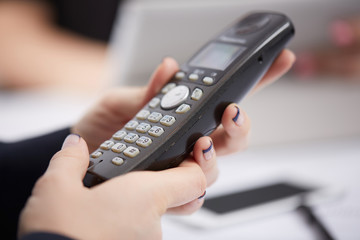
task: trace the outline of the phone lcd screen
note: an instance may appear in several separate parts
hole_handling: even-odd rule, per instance
[[[273,201],[282,199],[311,191],[312,189],[293,185],[288,183],[279,183],[275,184],[252,189],[247,190],[230,194],[207,199],[204,203],[203,207],[218,214],[224,214],[232,211],[237,210],[243,209],[262,204]]]
[[[213,69],[218,70],[225,70],[235,58],[241,54],[246,48],[242,46],[224,43],[211,43],[208,45],[190,61],[189,65],[196,67],[201,67]]]

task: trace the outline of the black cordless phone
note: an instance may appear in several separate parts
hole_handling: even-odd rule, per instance
[[[282,14],[267,12],[251,13],[238,21],[202,47],[189,61],[182,65],[180,69],[155,97],[144,106],[123,128],[115,133],[112,138],[102,143],[98,149],[90,155],[90,165],[84,181],[85,185],[92,186],[111,178],[135,170],[161,170],[177,166],[181,163],[192,150],[194,144],[199,137],[210,134],[220,123],[223,112],[229,103],[240,101],[245,95],[262,77],[283,48],[294,34],[294,27],[290,20]]]

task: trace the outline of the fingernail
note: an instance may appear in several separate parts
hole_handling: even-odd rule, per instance
[[[355,35],[349,23],[344,20],[338,20],[333,22],[330,26],[330,33],[333,41],[336,45],[341,46],[348,46],[354,43],[355,39]]]
[[[297,60],[295,63],[294,68],[295,74],[301,77],[305,77],[306,78],[315,75],[316,69],[317,69],[316,64],[315,56],[313,54],[309,53],[301,53],[297,55]]]
[[[62,149],[66,148],[70,146],[78,144],[80,141],[81,136],[77,134],[69,134],[64,141],[62,147]]]
[[[244,117],[241,113],[240,115],[240,111],[239,106],[238,108],[235,104],[235,107],[237,111],[236,115],[235,116],[232,120],[234,121],[237,126],[241,126],[244,122]]]
[[[206,189],[203,194],[197,199],[200,200],[204,198],[205,198],[206,193]]]
[[[210,160],[212,157],[214,151],[213,149],[213,145],[212,141],[210,141],[210,145],[207,149],[203,150],[203,153],[204,157],[206,160]]]

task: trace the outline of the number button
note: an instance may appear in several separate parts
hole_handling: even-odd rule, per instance
[[[124,141],[130,143],[134,143],[139,137],[138,135],[133,133],[129,133],[124,139]]]
[[[146,148],[144,147],[148,147],[152,142],[152,140],[150,138],[143,136],[139,138],[136,142],[137,145]]]
[[[180,71],[175,74],[175,78],[179,80],[183,79],[185,76],[185,72]]]
[[[136,116],[136,118],[140,120],[144,120],[150,115],[150,111],[146,110],[141,110]]]
[[[162,114],[157,112],[153,112],[148,116],[147,120],[148,118],[148,121],[156,123],[157,122],[162,118]]]
[[[160,101],[160,99],[158,98],[153,98],[149,103],[149,107],[151,108],[155,108],[159,105]]]
[[[113,139],[117,140],[121,140],[125,137],[127,133],[124,131],[121,130],[117,132],[113,135]]]
[[[133,121],[130,121],[125,125],[125,129],[129,130],[133,130],[137,127],[139,123],[137,121],[131,120]]]
[[[213,84],[214,80],[212,77],[204,77],[202,81],[203,81],[204,84],[209,85]]]
[[[122,165],[124,162],[123,158],[117,157],[116,157],[112,159],[112,163],[118,166]]]
[[[115,143],[109,140],[106,141],[100,145],[100,148],[104,150],[109,150]]]
[[[191,99],[196,101],[200,100],[203,95],[203,91],[199,88],[195,88],[192,93],[191,98]]]
[[[161,91],[164,95],[165,94],[171,90],[172,89],[176,87],[176,84],[174,83],[169,83],[164,87],[163,87]]]
[[[189,75],[189,80],[193,81],[197,81],[199,79],[199,75],[195,73],[193,73]]]
[[[183,104],[181,105],[177,108],[175,112],[181,114],[185,113],[190,110],[190,105],[186,104]]]
[[[93,158],[100,158],[98,157],[102,156],[102,152],[101,151],[97,151],[91,154],[92,159]]]
[[[140,133],[144,133],[148,131],[151,127],[151,125],[147,123],[139,123],[141,124],[137,126],[136,131]]]
[[[140,153],[139,149],[131,146],[129,146],[129,147],[125,149],[124,154],[124,155],[132,158],[136,156]]]
[[[148,134],[149,132],[149,135],[156,137],[158,137],[164,133],[164,129],[162,127],[154,126],[149,130]]]
[[[173,125],[173,122],[174,124],[176,120],[175,117],[169,115],[165,115],[160,121],[161,124],[165,126],[169,126]]]
[[[111,149],[113,152],[120,153],[125,150],[126,146],[125,144],[121,143],[116,143]]]

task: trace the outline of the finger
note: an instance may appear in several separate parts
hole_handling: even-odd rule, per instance
[[[70,134],[64,141],[62,149],[54,155],[50,162],[47,170],[45,174],[55,174],[61,178],[65,180],[69,180],[75,184],[74,180],[80,180],[77,182],[82,183],[82,180],[85,175],[89,162],[88,154],[89,154],[87,146],[84,140],[79,136],[75,134]]]
[[[148,85],[144,101],[145,103],[147,102],[154,96],[158,93],[163,85],[170,80],[179,68],[177,62],[172,58],[166,57],[154,72]]]
[[[330,36],[334,44],[339,47],[347,47],[356,46],[354,45],[360,46],[360,19],[358,16],[357,18],[345,19],[339,19],[332,22],[329,29]]]
[[[124,117],[124,113],[130,116],[126,117],[129,118],[135,114],[142,105],[142,98],[141,98],[144,94],[143,89],[136,87],[128,87],[124,88],[117,88],[109,90],[102,98],[98,106],[95,106],[94,110],[90,111],[91,112],[97,111],[99,115],[103,115],[105,116],[110,114],[108,113],[115,113],[112,119],[124,121],[123,119],[118,117]],[[132,97],[134,96],[142,96],[140,97]],[[128,100],[131,96],[131,101]]]
[[[216,155],[214,145],[212,139],[209,137],[203,137],[199,139],[198,139],[194,146],[193,151],[193,155],[194,159],[199,165],[204,173],[206,178],[207,186],[208,187],[213,184],[217,178],[219,173],[219,172],[216,159]]]
[[[219,172],[216,159],[216,154],[214,148],[213,143],[210,137],[203,137],[198,140],[194,146],[193,153],[194,160],[198,163],[206,177],[207,187],[211,186],[214,183],[218,176]],[[206,190],[199,198],[192,200],[192,201],[180,206],[170,208],[166,211],[169,213],[178,214],[190,214],[198,210],[202,206],[206,192]]]
[[[247,147],[250,128],[251,126],[251,122],[246,112],[234,103],[228,106],[225,110],[223,114],[221,124],[210,136],[213,139],[215,148],[219,156],[224,155],[245,149]]]
[[[183,205],[177,207],[169,208],[167,211],[167,213],[180,215],[188,215],[193,213],[200,209],[204,202],[206,192],[204,192],[204,194],[197,199]]]
[[[255,87],[252,92],[252,93],[259,90],[272,83],[278,79],[287,72],[291,68],[295,61],[295,56],[293,52],[287,49],[284,49],[275,60],[267,72],[264,76]]]
[[[110,180],[101,185],[105,186],[109,189],[118,189],[128,182],[135,183],[137,187],[136,192],[142,194],[142,199],[145,199],[151,206],[155,207],[160,216],[169,208],[180,206],[190,202],[198,198],[205,192],[206,186],[206,179],[204,174],[199,166],[196,162],[188,160],[183,162],[178,167],[156,172],[145,171],[141,172],[133,172]],[[116,197],[122,198],[123,196],[119,190],[118,196]]]

